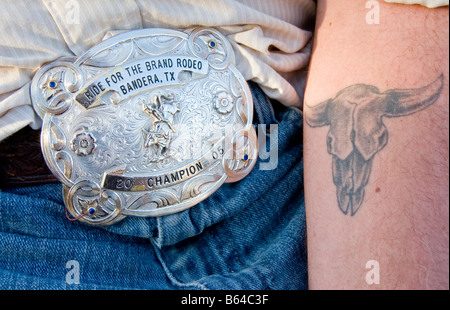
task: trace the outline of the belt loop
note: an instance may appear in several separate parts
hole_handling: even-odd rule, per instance
[[[254,123],[258,122],[260,124],[264,124],[268,125],[273,123],[275,120],[275,113],[271,101],[258,85],[255,82],[249,81],[248,84],[253,96],[253,101],[255,113],[255,118]]]

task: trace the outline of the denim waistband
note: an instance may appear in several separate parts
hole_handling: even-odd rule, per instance
[[[261,128],[271,125],[271,131],[259,130],[259,136],[265,138],[265,150],[277,159],[276,165],[263,166],[273,158],[263,160],[259,158],[252,172],[244,179],[235,183],[226,183],[207,199],[197,205],[179,213],[156,218],[128,217],[115,225],[99,228],[65,220],[62,198],[54,193],[61,191],[61,185],[16,189],[1,192],[0,243],[8,254],[2,253],[0,263],[13,266],[27,273],[37,266],[42,274],[54,264],[56,259],[63,261],[74,256],[89,272],[89,276],[100,284],[96,288],[114,286],[127,288],[141,284],[145,287],[185,289],[307,289],[306,246],[306,230],[303,187],[302,136],[302,114],[298,109],[281,107],[281,105],[270,101],[256,84],[250,83],[255,109],[254,125]],[[36,259],[36,264],[17,263],[23,250],[27,260]],[[112,268],[119,274],[117,279],[107,276],[106,268]],[[13,245],[8,243],[14,230],[19,234],[14,238],[19,244]],[[72,248],[70,242],[52,241],[56,237],[78,242]],[[48,240],[37,245],[35,237]],[[45,255],[53,256],[45,265]],[[148,239],[152,246],[149,254]],[[275,146],[277,151],[269,150]],[[131,268],[132,260],[136,266]]]
[[[250,83],[255,109],[255,124],[276,125],[275,129],[266,134],[266,148],[277,145],[278,166],[271,170],[261,169],[262,160],[247,177],[237,183],[225,184],[208,199],[189,209],[179,213],[153,219],[124,222],[122,227],[131,226],[126,229],[135,232],[141,228],[141,235],[150,233],[159,258],[170,278],[181,287],[219,289],[227,288],[238,289],[306,289],[306,250],[305,241],[306,231],[303,190],[302,139],[302,115],[298,109],[282,109],[276,112],[271,102],[256,84]],[[121,227],[112,227],[118,233]],[[272,139],[276,139],[275,143],[270,143]]]

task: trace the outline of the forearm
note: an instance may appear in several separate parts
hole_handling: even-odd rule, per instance
[[[367,23],[368,10],[364,0],[319,0],[315,43],[305,97],[304,113],[306,122],[304,132],[305,191],[307,214],[310,288],[448,288],[448,197],[449,193],[448,174],[448,102],[448,7],[433,10],[417,6],[394,5],[378,1],[380,8],[380,24]],[[380,268],[380,285],[366,283],[366,262],[376,259]]]

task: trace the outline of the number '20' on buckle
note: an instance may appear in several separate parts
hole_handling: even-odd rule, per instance
[[[246,81],[234,65],[234,55],[231,45],[223,35],[215,29],[196,28],[183,31],[160,29],[145,29],[123,33],[102,42],[75,60],[63,58],[44,66],[36,73],[31,85],[31,95],[34,109],[43,120],[41,146],[47,165],[64,186],[63,193],[67,210],[73,218],[94,225],[106,225],[114,223],[128,216],[161,216],[184,210],[207,198],[225,182],[235,182],[246,176],[256,163],[258,150],[256,134],[252,125],[253,105],[251,94]]]

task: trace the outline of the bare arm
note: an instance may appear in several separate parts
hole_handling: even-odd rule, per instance
[[[308,236],[309,285],[311,289],[333,288],[338,289],[413,289],[438,288],[449,289],[449,176],[449,139],[448,40],[449,8],[430,9],[419,6],[387,4],[382,1],[348,0],[318,0],[318,7],[315,43],[305,97],[304,157],[305,165],[305,189]],[[377,5],[379,5],[379,25],[377,21]]]

